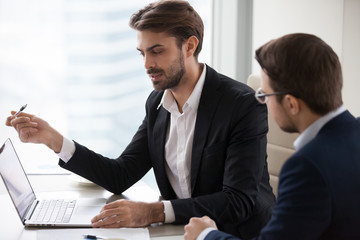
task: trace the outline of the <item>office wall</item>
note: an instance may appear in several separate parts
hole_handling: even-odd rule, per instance
[[[254,0],[253,13],[253,44],[252,48],[253,52],[261,45],[270,40],[289,33],[302,32],[314,34],[320,37],[330,45],[338,55],[342,63],[343,68],[344,80],[343,97],[345,106],[355,115],[360,116],[360,104],[358,104],[360,98],[358,93],[360,89],[359,77],[360,73],[360,0],[259,0]],[[256,74],[260,72],[260,68],[255,60],[253,60],[252,68],[252,72]]]
[[[344,80],[343,97],[345,104],[354,115],[360,116],[360,99],[359,95],[360,89],[360,0],[344,0],[344,15],[343,38],[343,46],[342,59]]]

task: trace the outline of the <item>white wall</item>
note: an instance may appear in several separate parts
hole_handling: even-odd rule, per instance
[[[360,88],[360,84],[358,80],[360,73],[360,0],[254,0],[253,13],[253,53],[260,46],[270,40],[289,33],[300,32],[310,33],[318,36],[330,45],[338,55],[342,62],[344,77],[343,97],[345,105],[354,115],[360,116],[360,104],[356,103],[360,100],[359,94]],[[252,72],[256,74],[260,73],[260,68],[255,60],[253,59]]]
[[[357,116],[360,116],[360,99],[359,95],[360,89],[360,0],[344,0],[344,18],[342,59],[344,80],[343,95],[343,99],[345,104],[352,113]]]

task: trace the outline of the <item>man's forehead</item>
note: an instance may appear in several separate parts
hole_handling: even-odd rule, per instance
[[[156,33],[158,32],[144,31],[137,31],[137,48],[138,50],[142,50],[144,51],[150,48],[163,46],[165,47],[173,45],[176,41],[175,37],[169,35],[168,33],[162,32]]]

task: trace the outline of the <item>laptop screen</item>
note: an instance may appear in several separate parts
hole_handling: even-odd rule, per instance
[[[0,173],[5,185],[16,208],[20,217],[24,220],[26,214],[28,209],[31,205],[35,199],[35,195],[26,175],[19,159],[17,155],[10,139],[7,139],[0,149]]]

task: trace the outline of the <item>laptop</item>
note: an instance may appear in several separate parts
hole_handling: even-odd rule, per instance
[[[0,174],[15,207],[22,222],[25,226],[40,227],[91,227],[91,219],[100,212],[101,208],[106,202],[106,198],[89,198],[67,199],[37,199],[12,143],[8,138],[0,148]]]

